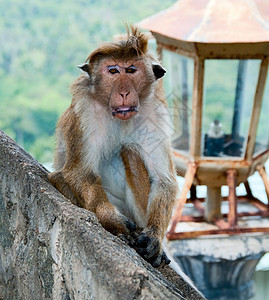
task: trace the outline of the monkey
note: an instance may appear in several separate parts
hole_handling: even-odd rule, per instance
[[[124,236],[129,243],[141,256],[155,267],[170,263],[161,246],[168,226],[178,189],[171,149],[170,136],[171,127],[168,110],[161,79],[166,72],[159,62],[148,50],[148,37],[135,26],[129,26],[126,38],[115,42],[105,42],[89,54],[84,64],[78,66],[82,71],[81,75],[75,80],[71,87],[72,95],[71,104],[59,119],[56,128],[56,146],[54,164],[55,171],[49,174],[49,180],[63,195],[70,199],[72,203],[95,213],[99,221],[104,228],[115,235]]]

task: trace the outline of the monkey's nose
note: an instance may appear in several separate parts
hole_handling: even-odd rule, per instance
[[[128,95],[131,93],[129,92],[121,92],[119,93],[120,95],[123,99],[124,100],[126,100]]]

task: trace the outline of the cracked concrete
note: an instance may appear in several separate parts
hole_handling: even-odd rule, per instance
[[[146,262],[132,249],[123,242],[102,228],[94,214],[73,205],[56,190],[50,184],[47,179],[47,172],[43,167],[0,130],[0,299],[7,300],[19,300],[52,299],[58,300],[81,299],[177,299],[204,299],[201,295],[173,271],[170,267],[166,267],[159,272]]]

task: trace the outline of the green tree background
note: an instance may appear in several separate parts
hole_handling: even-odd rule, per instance
[[[55,144],[54,133],[56,123],[59,117],[71,102],[71,95],[68,87],[81,72],[76,66],[84,62],[89,53],[103,41],[113,40],[114,35],[125,32],[124,23],[135,23],[172,5],[177,0],[148,0],[139,2],[134,0],[64,0],[0,0],[0,129],[4,131],[42,163],[52,162]],[[231,124],[235,94],[238,60],[217,61],[212,60],[205,62],[205,80],[202,134],[207,133],[211,122],[216,119],[223,123],[223,127],[226,134],[231,133]],[[246,138],[249,126],[249,121],[258,74],[260,60],[248,61],[247,74],[244,90],[244,109],[242,113],[240,135]],[[170,53],[167,60],[164,64],[168,71],[164,81],[168,96],[175,89],[178,93],[177,97],[181,98],[180,71],[180,56]],[[267,123],[269,104],[269,79],[268,77],[257,137],[257,149],[268,147],[269,128]],[[193,71],[189,70],[188,77],[190,91],[188,105],[190,112],[188,116],[190,124],[193,75]]]
[[[71,100],[69,89],[70,84],[80,73],[76,66],[84,62],[89,53],[104,40],[113,40],[113,35],[125,32],[124,22],[135,23],[142,19],[168,7],[176,0],[148,0],[144,1],[126,0],[76,0],[0,0],[0,128],[13,138],[23,147],[42,163],[51,162],[53,158],[54,140],[54,132],[56,123],[59,116],[68,106]]]

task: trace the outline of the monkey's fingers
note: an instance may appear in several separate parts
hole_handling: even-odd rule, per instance
[[[149,260],[160,252],[161,246],[161,245],[158,238],[154,236],[150,235],[146,232],[142,232],[137,241],[135,246],[136,250],[144,259]]]
[[[127,229],[130,233],[135,231],[137,228],[136,224],[131,220],[123,215],[120,217],[122,218],[125,225]]]
[[[136,229],[129,232],[130,233],[124,234],[118,234],[118,237],[131,247],[135,248],[136,244],[138,238],[141,233],[142,229],[136,227]],[[133,227],[130,228],[133,229]]]
[[[158,267],[162,264],[169,264],[171,262],[169,258],[168,258],[166,254],[162,249],[161,252],[149,260],[149,261],[153,267],[157,268]]]

